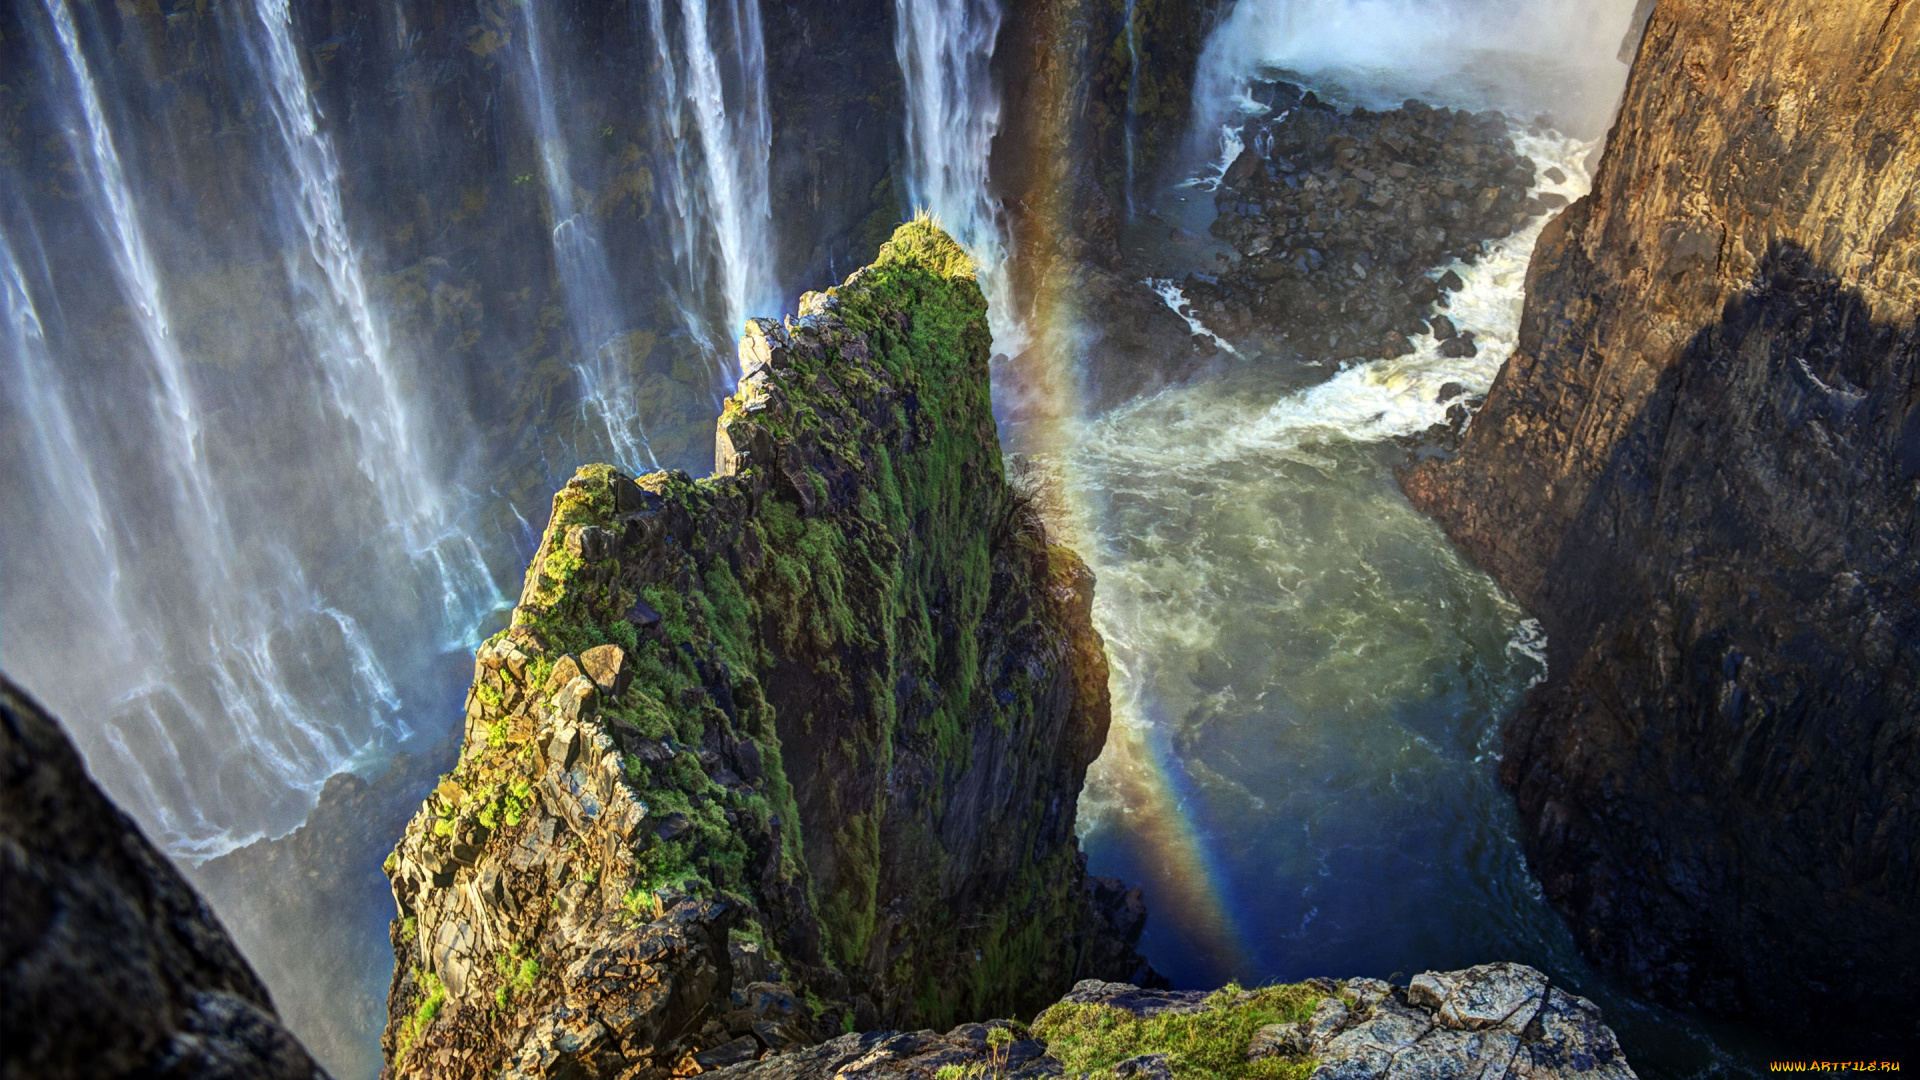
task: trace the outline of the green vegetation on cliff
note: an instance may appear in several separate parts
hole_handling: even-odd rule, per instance
[[[1091,908],[1072,835],[1073,801],[1106,733],[1105,659],[1089,618],[1091,577],[1006,484],[991,408],[985,307],[970,258],[930,221],[902,225],[871,265],[826,294],[809,294],[786,325],[754,319],[741,346],[743,378],[719,418],[714,476],[659,472],[632,480],[608,466],[585,466],[559,493],[510,626],[478,650],[464,752],[387,864],[401,908],[388,1048],[408,1075],[451,1046],[483,1072],[527,1053],[531,1017],[571,1032],[578,1016],[630,1016],[632,986],[584,992],[580,964],[646,947],[658,986],[648,1021],[697,1047],[715,1040],[727,962],[790,985],[815,1002],[820,1035],[864,1019],[945,1024],[969,1015],[1038,1009],[1079,976],[1132,961]],[[604,1035],[572,1059],[632,1063],[644,1042]],[[736,956],[702,958],[731,928]],[[667,1045],[643,1044],[657,1066]]]

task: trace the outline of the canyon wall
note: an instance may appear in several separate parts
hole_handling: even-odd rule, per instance
[[[0,982],[6,989],[0,1015],[0,1075],[43,1078],[198,1077],[326,1080],[296,1038],[282,1027],[265,988],[208,907],[170,862],[93,783],[80,756],[57,722],[8,680],[0,678]]]
[[[1920,211],[1913,180],[1920,165],[1920,7],[1886,0],[1663,0],[1654,6],[1593,191],[1550,226],[1532,262],[1522,337],[1455,460],[1425,463],[1405,479],[1408,493],[1539,615],[1551,635],[1551,676],[1505,730],[1504,778],[1519,795],[1530,863],[1592,957],[1631,985],[1669,1002],[1767,1018],[1794,1030],[1836,1024],[1854,1048],[1915,1038],[1910,991],[1920,973],[1920,818],[1912,798],[1920,772],[1920,565],[1915,534],[1920,487]]]
[[[873,264],[827,294],[808,294],[797,319],[754,321],[740,348],[745,375],[719,420],[714,476],[697,482],[672,471],[631,479],[603,465],[583,468],[559,494],[510,627],[479,649],[460,761],[427,800],[386,865],[400,909],[392,931],[397,960],[385,1046],[396,1075],[651,1075],[695,1062],[707,1068],[844,1030],[1036,1011],[1082,976],[1123,977],[1142,969],[1128,940],[1139,932],[1138,898],[1108,882],[1090,890],[1073,835],[1077,794],[1108,729],[1106,658],[1090,619],[1092,576],[1070,551],[1050,543],[1036,513],[1005,481],[989,396],[986,309],[968,257],[925,222],[903,225]]]

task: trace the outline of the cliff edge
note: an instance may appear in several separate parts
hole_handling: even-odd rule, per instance
[[[874,263],[826,294],[807,294],[796,319],[753,321],[741,346],[743,377],[719,420],[715,474],[702,481],[663,471],[633,480],[604,465],[583,468],[558,495],[510,627],[479,649],[460,761],[424,804],[386,865],[400,912],[392,927],[397,964],[384,1043],[393,1075],[645,1076],[714,1068],[849,1030],[1036,1011],[1083,977],[1124,978],[1142,967],[1129,942],[1139,931],[1138,896],[1107,882],[1097,907],[1072,833],[1078,792],[1109,725],[1104,650],[1090,620],[1092,577],[1005,482],[989,397],[986,311],[970,259],[930,222],[902,225]]]
[[[265,988],[197,892],[92,781],[78,753],[57,723],[10,681],[0,678],[0,987],[0,1075],[45,1078],[117,1077],[324,1080],[325,1075],[280,1023]]]
[[[1455,460],[1424,463],[1406,478],[1406,491],[1541,618],[1551,635],[1550,678],[1505,730],[1504,779],[1518,792],[1530,863],[1592,957],[1639,989],[1671,1002],[1769,1018],[1789,1028],[1846,1031],[1851,1049],[1915,1038],[1910,991],[1920,973],[1920,819],[1912,799],[1920,773],[1920,564],[1915,532],[1920,483],[1920,205],[1912,182],[1920,163],[1919,7],[1882,0],[1663,0],[1653,7],[1594,192],[1552,223],[1533,258],[1522,337]]]

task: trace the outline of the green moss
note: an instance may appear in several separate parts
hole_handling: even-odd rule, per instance
[[[1299,1022],[1308,1018],[1324,994],[1304,984],[1272,986],[1247,992],[1232,984],[1207,998],[1208,1010],[1192,1013],[1164,1013],[1143,1019],[1123,1010],[1100,1004],[1058,1004],[1046,1010],[1033,1024],[1033,1034],[1046,1043],[1050,1054],[1062,1062],[1068,1075],[1110,1078],[1117,1063],[1142,1054],[1166,1054],[1175,1077],[1214,1080],[1303,1080],[1313,1071],[1311,1058],[1280,1056],[1249,1063],[1245,1055],[1257,1030],[1267,1024]]]
[[[403,1023],[396,1050],[395,1061],[402,1060],[422,1033],[437,1019],[447,999],[447,991],[441,979],[431,971],[415,969],[414,978],[423,993],[413,1012]]]

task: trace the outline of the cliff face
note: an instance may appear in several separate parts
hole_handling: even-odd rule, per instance
[[[1911,60],[1920,45],[1920,9],[1902,3],[1663,0],[1654,7],[1593,193],[1552,224],[1533,261],[1522,340],[1455,461],[1424,465],[1407,479],[1408,493],[1541,616],[1551,635],[1551,678],[1506,730],[1503,776],[1518,792],[1532,865],[1592,956],[1639,988],[1671,1001],[1767,1016],[1797,1026],[1836,1022],[1889,1042],[1915,1034],[1905,1003],[1920,967],[1920,819],[1913,807],[1920,708],[1920,585],[1915,508],[1920,496],[1920,209],[1911,180],[1920,166],[1920,89]]]
[[[0,1075],[49,1078],[142,1077],[325,1078],[298,1041],[281,1026],[265,988],[205,904],[171,864],[92,782],[76,750],[56,723],[10,682],[0,678],[0,984],[6,988],[0,1015]]]
[[[397,961],[385,1046],[396,1075],[644,1074],[675,1068],[694,1052],[709,1067],[843,1030],[1038,1009],[1082,975],[1125,975],[1138,961],[1095,910],[1072,834],[1077,793],[1108,726],[1104,650],[1090,623],[1091,576],[1005,483],[989,398],[985,306],[966,256],[936,228],[903,225],[875,263],[827,294],[810,294],[786,326],[756,319],[740,349],[746,374],[720,419],[713,478],[659,472],[634,481],[606,467],[586,467],[559,494],[510,628],[479,650],[461,761],[414,818],[388,865],[400,911],[392,932]]]

